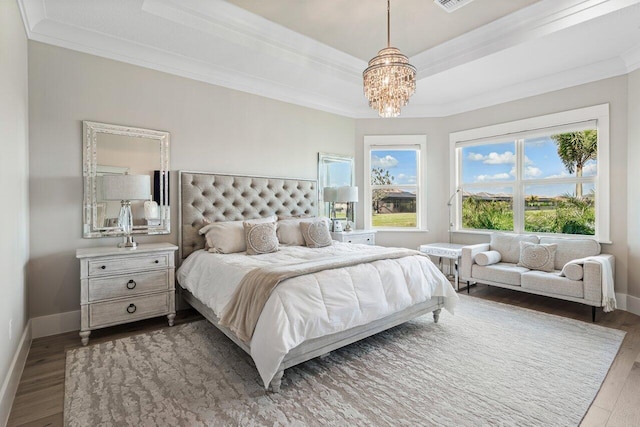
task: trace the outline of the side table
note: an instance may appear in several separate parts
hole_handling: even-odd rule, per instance
[[[459,264],[462,254],[462,247],[465,245],[446,243],[433,243],[429,244],[423,244],[418,247],[419,251],[428,255],[439,258],[439,267],[442,272],[443,258],[449,259],[454,261],[454,282],[456,291],[459,291]]]

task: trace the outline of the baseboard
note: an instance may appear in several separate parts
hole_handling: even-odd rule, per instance
[[[640,298],[630,295],[626,295],[626,306],[625,310],[626,310],[632,313],[640,316]]]
[[[627,294],[619,293],[616,292],[615,295],[616,299],[616,303],[617,309],[622,310],[627,310]]]
[[[80,329],[80,310],[73,311],[38,317],[31,319],[32,325],[32,331],[33,339],[78,330]]]
[[[7,425],[10,412],[18,387],[20,379],[22,375],[29,351],[32,339],[32,324],[30,319],[24,330],[8,371],[0,392],[0,425],[4,426]]]

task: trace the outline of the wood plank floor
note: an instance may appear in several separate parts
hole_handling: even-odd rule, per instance
[[[65,356],[66,350],[81,346],[77,331],[59,335],[37,339],[33,341],[9,419],[8,426],[63,426]],[[603,326],[624,330],[627,334],[602,387],[583,421],[582,426],[640,426],[640,317],[623,311],[604,313],[598,311],[597,323]],[[481,298],[509,304],[588,322],[591,322],[591,308],[584,305],[498,288],[479,285],[471,288],[471,295]],[[165,319],[158,318],[96,331],[91,334],[91,343],[107,341],[166,327]],[[176,324],[193,321],[201,318],[196,312],[188,310],[177,314]]]

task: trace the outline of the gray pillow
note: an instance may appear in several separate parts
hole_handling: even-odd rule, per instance
[[[519,242],[524,241],[532,243],[539,243],[539,238],[534,235],[522,235],[503,233],[491,233],[490,250],[498,251],[501,255],[502,262],[509,263],[515,263],[519,262],[520,250]]]
[[[276,221],[267,223],[244,222],[243,224],[245,235],[247,255],[255,255],[276,252],[278,251],[278,241],[276,233]]]
[[[278,221],[277,226],[277,236],[279,241],[282,245],[305,246],[306,243],[301,230],[300,225],[301,222],[312,222],[316,220],[315,218],[290,218],[288,219],[283,219]]]
[[[557,244],[537,244],[521,241],[520,244],[520,257],[517,266],[524,267],[533,270],[552,272],[554,271],[555,254],[557,249]]]
[[[222,221],[207,224],[199,230],[199,234],[205,235],[205,246],[208,251],[214,253],[219,253],[228,254],[232,253],[243,252],[247,250],[245,234],[243,226],[243,221]],[[245,221],[251,223],[270,222],[274,222],[277,217],[274,216],[263,218]]]
[[[501,254],[497,251],[486,251],[477,254],[474,259],[476,263],[481,266],[485,266],[497,263],[501,261]]]
[[[582,265],[575,263],[567,263],[563,268],[561,274],[571,280],[578,281],[583,279],[584,274],[584,270]]]
[[[327,222],[323,220],[316,220],[312,222],[300,222],[299,226],[307,246],[311,248],[318,248],[332,245],[332,239],[328,227]]]

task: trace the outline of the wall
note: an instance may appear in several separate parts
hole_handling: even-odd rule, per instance
[[[633,181],[627,177],[628,132],[627,121],[627,76],[621,76],[482,109],[439,119],[356,120],[356,162],[361,166],[357,172],[358,184],[363,185],[362,161],[363,157],[363,136],[381,134],[427,134],[429,160],[427,193],[429,233],[413,232],[394,233],[386,232],[378,233],[377,241],[384,244],[416,248],[419,244],[447,240],[448,211],[446,205],[449,195],[449,133],[594,105],[610,103],[611,207],[611,245],[603,245],[603,251],[616,255],[616,292],[627,293],[627,207],[627,182],[638,182],[637,178]],[[488,240],[488,235],[455,233],[453,241],[463,243],[474,243]],[[637,227],[640,220],[640,216],[636,215],[629,220]],[[358,206],[358,221],[363,220],[363,208]],[[638,152],[634,159],[640,158],[640,149],[634,148]],[[636,286],[630,293],[640,294]],[[636,131],[640,134],[640,125],[636,124]],[[636,273],[640,278],[640,265]],[[635,249],[640,253],[640,245]]]
[[[8,405],[12,399],[12,385],[8,383],[10,379],[10,367],[28,322],[27,297],[25,274],[28,257],[28,102],[27,75],[27,41],[16,0],[10,1],[0,1],[0,152],[0,198],[2,205],[0,212],[0,263],[2,296],[0,300],[0,383],[2,390],[0,397],[0,424],[4,424],[4,410],[8,415],[8,409],[4,405]]]
[[[29,42],[31,209],[31,258],[29,268],[30,312],[32,317],[79,310],[79,264],[75,257],[75,250],[82,247],[116,245],[118,239],[82,239],[82,119],[168,131],[171,135],[171,170],[179,169],[308,178],[317,178],[317,155],[318,151],[353,155],[354,120],[211,85],[135,66],[34,42]],[[163,241],[177,243],[177,191],[171,191],[172,235],[135,238],[138,242]],[[174,171],[170,179],[176,184],[178,176]]]
[[[628,294],[636,298],[636,309],[640,312],[640,185],[640,168],[638,167],[640,160],[640,118],[640,70],[628,74],[628,115],[630,119],[628,123],[628,147],[626,168],[628,185],[626,189],[628,205],[627,214],[628,252]],[[615,217],[617,221],[621,215],[619,213]],[[632,301],[628,301],[631,305]]]

